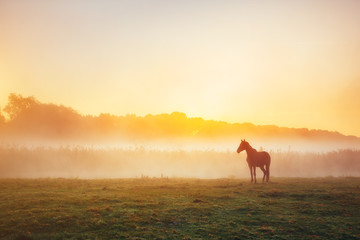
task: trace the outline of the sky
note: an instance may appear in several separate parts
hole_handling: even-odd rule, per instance
[[[338,131],[344,134],[360,136],[360,0],[316,0],[312,1],[262,0],[218,0],[177,1],[171,0],[134,0],[124,1],[64,0],[54,1],[0,0],[0,108],[5,107],[9,93],[34,96],[40,101],[70,106],[81,113],[96,115],[103,113],[122,115],[131,113],[139,115],[179,112],[183,112],[190,116],[233,122],[249,122],[262,125],[273,124],[288,127],[300,127]]]

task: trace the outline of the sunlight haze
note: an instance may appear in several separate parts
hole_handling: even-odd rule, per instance
[[[83,114],[97,115],[101,113],[124,115],[131,113],[138,115],[169,113],[176,111],[183,112],[189,116],[232,122],[250,122],[257,124],[339,131],[344,134],[360,136],[360,13],[360,1],[280,1],[159,1],[132,0],[128,1],[39,1],[0,1],[0,109],[4,109],[9,93],[17,93],[26,96],[34,96],[41,101],[69,106]]]

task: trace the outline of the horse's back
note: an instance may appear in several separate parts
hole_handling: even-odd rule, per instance
[[[270,165],[271,159],[270,154],[268,152],[262,151],[260,152],[258,152],[257,163],[260,165]]]

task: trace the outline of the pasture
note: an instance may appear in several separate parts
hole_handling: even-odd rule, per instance
[[[7,239],[360,239],[360,178],[271,178],[269,184],[251,184],[248,179],[214,179],[210,180],[167,178],[144,178],[132,179],[103,179],[91,180],[69,179],[0,179],[0,239]]]

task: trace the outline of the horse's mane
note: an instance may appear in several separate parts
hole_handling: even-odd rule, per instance
[[[249,145],[249,150],[251,150],[253,152],[259,152],[254,148],[247,142],[248,147]]]

